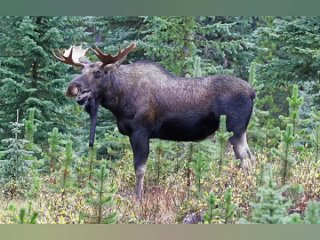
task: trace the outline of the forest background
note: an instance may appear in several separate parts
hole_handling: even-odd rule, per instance
[[[0,17],[0,204],[0,223],[189,223],[320,223],[319,193],[320,189],[319,173],[320,143],[319,109],[320,17],[39,17]],[[66,85],[80,71],[62,64],[52,57],[52,49],[67,48],[71,45],[98,46],[106,52],[116,53],[120,47],[124,47],[133,41],[137,42],[137,50],[129,55],[126,63],[146,59],[155,61],[178,76],[202,76],[218,74],[234,75],[250,82],[257,94],[254,112],[248,130],[249,145],[258,161],[253,171],[247,174],[241,170],[228,149],[227,140],[230,135],[224,129],[223,120],[217,137],[198,143],[172,142],[153,140],[145,182],[146,193],[142,204],[137,204],[134,200],[133,192],[135,180],[130,147],[127,137],[122,136],[117,130],[114,118],[110,112],[100,109],[95,148],[90,151],[88,145],[89,121],[82,108],[65,96]]]

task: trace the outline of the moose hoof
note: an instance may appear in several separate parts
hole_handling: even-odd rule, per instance
[[[249,174],[254,170],[254,166],[255,164],[253,160],[252,162],[252,160],[248,158],[245,158],[241,160],[241,162],[240,166],[243,171],[248,174]]]

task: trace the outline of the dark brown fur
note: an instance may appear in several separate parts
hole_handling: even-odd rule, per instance
[[[129,136],[134,155],[134,162],[137,178],[137,196],[141,200],[144,172],[149,150],[149,138],[155,138],[182,141],[195,141],[203,139],[212,134],[218,129],[220,115],[227,115],[227,129],[235,134],[230,140],[234,148],[236,157],[240,159],[253,158],[246,142],[246,129],[251,115],[255,93],[246,81],[230,76],[211,76],[200,78],[184,78],[174,76],[154,62],[140,61],[132,64],[124,65],[117,63],[101,67],[101,63],[94,63],[84,68],[82,74],[70,83],[68,93],[80,92],[78,99],[79,104],[84,104],[87,112],[95,115],[98,104],[108,109],[116,116],[118,128],[121,133]],[[247,167],[243,162],[242,166]]]

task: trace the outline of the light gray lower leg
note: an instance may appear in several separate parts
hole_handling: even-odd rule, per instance
[[[141,201],[143,196],[143,189],[144,177],[146,169],[146,165],[145,164],[138,166],[135,172],[136,176],[136,194],[137,200]]]
[[[230,141],[233,147],[236,159],[240,159],[241,161],[241,168],[245,169],[249,169],[255,162],[255,160],[251,152],[247,143],[246,133],[244,133],[240,136],[235,136],[231,137]]]
[[[146,164],[149,152],[149,141],[148,132],[144,129],[139,129],[131,133],[130,139],[130,143],[133,151],[134,161],[134,165],[136,177],[136,198],[141,201],[143,196],[143,182],[146,169]]]

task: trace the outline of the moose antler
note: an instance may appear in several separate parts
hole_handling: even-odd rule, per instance
[[[136,44],[134,41],[131,45],[124,49],[120,50],[119,51],[117,55],[113,56],[111,54],[107,54],[103,53],[95,44],[95,49],[91,49],[94,53],[99,59],[103,64],[103,66],[107,65],[108,64],[114,63],[124,58],[129,53],[135,49],[136,48]]]
[[[55,58],[62,62],[66,64],[77,66],[84,67],[84,62],[83,64],[80,60],[80,58],[84,58],[89,48],[83,49],[82,50],[82,45],[78,45],[80,46],[70,46],[69,49],[65,50],[63,54],[58,48],[59,56],[58,57],[54,51],[52,51]]]

